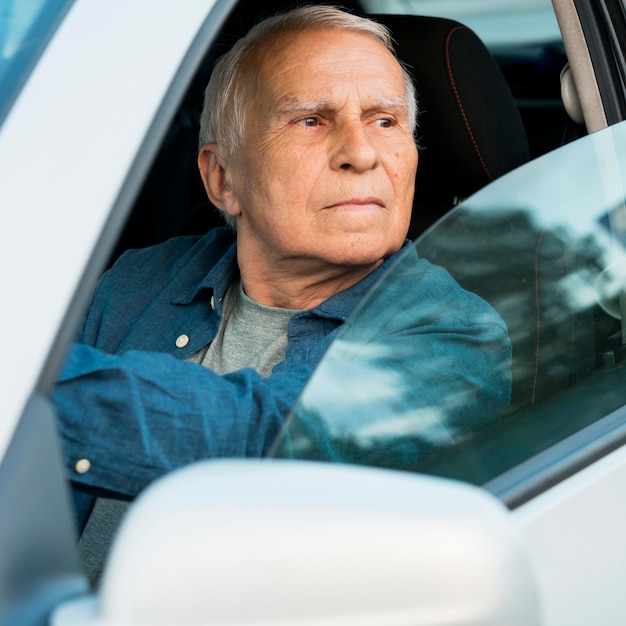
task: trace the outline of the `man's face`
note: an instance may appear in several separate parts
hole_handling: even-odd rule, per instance
[[[252,96],[247,115],[243,147],[228,158],[224,174],[233,189],[228,211],[237,216],[238,242],[271,263],[302,261],[343,266],[364,266],[376,263],[401,248],[409,226],[417,161],[417,150],[410,130],[402,70],[392,54],[373,38],[362,34],[328,30],[286,35],[260,52],[260,70],[253,79]]]

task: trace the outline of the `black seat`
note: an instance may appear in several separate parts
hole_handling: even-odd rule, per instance
[[[493,180],[529,160],[530,156],[527,138],[520,114],[511,92],[493,56],[474,32],[456,21],[440,18],[399,15],[374,15],[373,18],[389,27],[396,41],[398,57],[407,65],[415,80],[420,111],[418,139],[422,148],[418,169],[413,216],[410,233],[413,239],[459,202]]]

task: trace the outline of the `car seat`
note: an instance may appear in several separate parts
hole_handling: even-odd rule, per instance
[[[473,31],[456,21],[441,18],[400,15],[373,15],[374,19],[390,28],[394,36],[398,56],[413,76],[416,84],[420,114],[418,128],[418,139],[421,149],[417,175],[413,216],[409,236],[413,239],[458,203],[488,183],[529,160],[530,153],[526,134],[519,111],[509,87],[495,60],[485,45]]]

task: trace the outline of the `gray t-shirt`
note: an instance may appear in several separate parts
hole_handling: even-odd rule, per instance
[[[248,297],[245,293],[240,279],[230,287],[224,299],[222,309],[222,317],[217,335],[211,344],[193,355],[188,359],[199,363],[220,374],[226,374],[240,369],[249,368],[255,369],[263,378],[269,375],[273,367],[284,359],[288,338],[288,326],[291,318],[298,310],[278,308],[263,305]]]
[[[253,368],[263,377],[268,376],[275,365],[284,360],[288,337],[288,327],[290,319],[298,311],[266,306],[254,301],[245,294],[242,283],[238,280],[231,285],[224,298],[220,325],[216,337],[210,344],[187,359],[201,364],[220,374],[224,374],[245,368]],[[114,535],[128,508],[128,502],[112,499],[98,498],[79,542],[81,561],[92,584],[97,585]]]

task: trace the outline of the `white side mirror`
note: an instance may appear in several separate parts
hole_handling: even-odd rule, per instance
[[[202,624],[240,626],[416,625],[528,626],[540,624],[537,594],[529,565],[508,512],[497,500],[478,488],[441,479],[383,470],[302,462],[268,461],[211,461],[187,467],[155,483],[133,504],[117,538],[102,581],[100,601],[84,600],[65,605],[54,615],[53,626]]]

